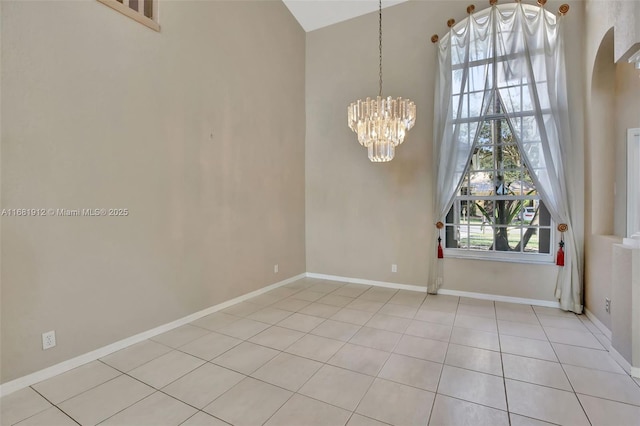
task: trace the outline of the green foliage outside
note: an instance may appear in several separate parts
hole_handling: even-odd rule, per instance
[[[510,228],[524,220],[521,214],[527,202],[532,206],[534,202],[508,198],[509,196],[528,195],[537,195],[532,179],[523,161],[506,118],[493,120],[487,120],[482,123],[473,156],[470,172],[466,178],[466,188],[461,189],[469,195],[481,195],[502,196],[506,198],[493,201],[477,201],[468,203],[470,218],[478,217],[484,222],[496,225],[486,238],[477,234],[470,235],[470,244],[473,248],[477,245],[490,250],[505,251],[538,251],[537,227],[529,226],[521,237],[519,228]],[[538,207],[529,223],[538,224]],[[500,112],[501,106],[497,100],[494,107],[496,111]],[[484,187],[486,193],[474,189]]]

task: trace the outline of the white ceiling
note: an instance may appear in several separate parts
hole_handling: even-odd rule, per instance
[[[378,0],[282,0],[306,32],[311,31],[369,13],[376,11],[378,8]],[[382,8],[392,6],[408,0],[382,0]]]

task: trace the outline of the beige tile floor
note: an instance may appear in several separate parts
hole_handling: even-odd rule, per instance
[[[226,425],[399,425],[594,425],[627,426],[640,425],[640,382],[629,377],[607,352],[608,341],[587,318],[554,309],[445,296],[309,279],[303,279],[178,328],[0,399],[2,425]]]

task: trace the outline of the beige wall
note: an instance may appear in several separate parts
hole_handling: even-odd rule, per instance
[[[612,309],[610,329],[612,333],[611,343],[614,349],[626,360],[632,364],[633,347],[632,345],[633,339],[633,304],[634,296],[633,292],[634,264],[633,265],[634,251],[639,252],[623,245],[615,245],[613,248],[613,256],[612,261],[613,265],[611,293],[612,297]]]
[[[514,263],[468,259],[445,259],[445,278],[447,282],[446,288],[475,293],[482,293],[521,298],[556,301],[553,296],[555,291],[557,274],[557,267],[554,263],[548,264]]]
[[[615,259],[613,253],[614,245],[622,243],[622,238],[614,235],[591,235],[588,241],[586,253],[586,268],[585,305],[589,311],[597,317],[605,326],[611,330],[611,314],[606,312],[605,303],[606,298],[613,300],[612,281]]]
[[[586,307],[607,327],[611,327],[611,319],[604,309],[604,297],[611,297],[611,280],[612,270],[611,245],[626,234],[626,134],[627,128],[640,126],[640,81],[637,70],[625,61],[626,56],[640,47],[640,36],[638,24],[640,20],[640,1],[587,0],[585,10],[586,31],[585,36],[585,138],[587,153],[585,165],[586,197],[585,211],[586,267],[585,285]],[[618,237],[610,237],[611,233]]]
[[[304,271],[426,286],[433,233],[431,156],[435,51],[429,36],[445,33],[447,18],[464,19],[467,3],[460,1],[414,1],[384,10],[385,94],[412,98],[418,106],[418,121],[390,164],[371,164],[346,124],[346,105],[353,100],[377,94],[377,15],[371,14],[306,34],[280,2],[161,2],[161,33],[157,34],[93,0],[46,2],[2,1],[0,25],[2,92],[1,207],[83,208],[126,207],[132,212],[125,218],[5,218],[0,219],[2,383]],[[615,168],[610,166],[611,149],[595,148],[609,159],[603,167],[579,151],[574,161],[574,209],[584,210],[587,239],[587,306],[609,325],[596,306],[611,286],[603,280],[612,265],[601,254],[611,247],[590,251],[600,240],[591,238],[593,223],[603,224],[602,234],[624,230],[624,187],[620,184],[623,128],[640,126],[636,71],[626,65],[615,66],[616,110]],[[592,143],[598,112],[591,90],[596,55],[606,32],[615,25],[614,58],[618,58],[639,40],[640,3],[632,1],[573,1],[567,21],[567,56],[573,137]],[[554,266],[446,259],[447,288],[553,301]],[[603,197],[614,180],[618,188],[613,211],[600,211],[588,183],[599,181]],[[43,353],[40,333],[55,328],[59,346]],[[582,199],[582,178],[587,182],[587,203]],[[547,8],[555,11],[562,1],[549,1]],[[398,273],[391,273],[391,263],[398,264]],[[280,274],[273,274],[274,263],[279,263]]]
[[[626,63],[626,57],[640,48],[640,2],[627,0],[586,0],[585,13],[585,79],[586,135],[585,140],[589,150],[593,151],[595,160],[597,152],[603,155],[607,164],[614,160],[614,168],[607,166],[602,170],[602,161],[595,168],[588,159],[585,171],[587,181],[607,182],[607,188],[611,188],[611,183],[615,183],[616,193],[614,197],[613,226],[611,231],[608,223],[602,230],[602,223],[593,218],[594,225],[587,223],[586,235],[614,233],[620,236],[624,235],[626,228],[626,132],[622,138],[622,126],[638,122],[640,98],[634,95],[633,84],[638,82],[629,78],[632,66]],[[609,210],[610,206],[604,208],[597,201],[600,197],[597,188],[593,190],[588,185],[586,198],[592,197],[594,205],[588,206],[588,210]],[[614,109],[605,111],[603,105],[603,96],[608,97],[607,106]],[[603,128],[607,129],[607,136],[602,136]],[[611,59],[616,65],[604,60]],[[615,155],[615,160],[611,159],[611,154]],[[590,226],[596,226],[591,231]],[[613,96],[611,90],[615,90]]]
[[[2,124],[2,84],[3,69],[2,64],[2,35],[4,26],[2,22],[2,1],[0,1],[0,209],[2,206],[2,173],[3,168],[2,165],[2,152],[1,137],[3,129]],[[2,233],[2,228],[1,217],[0,219],[0,320],[1,322],[2,307],[2,278],[2,253],[1,249]],[[1,381],[1,374],[3,358],[2,353],[2,346],[1,323],[0,324],[0,383]]]
[[[622,238],[614,236],[614,216],[621,211],[615,208],[616,168],[616,89],[616,66],[614,62],[614,30],[610,29],[604,37],[599,47],[593,66],[592,80],[588,92],[591,101],[586,106],[586,112],[592,119],[586,124],[589,128],[588,139],[594,142],[586,145],[585,156],[586,169],[585,226],[585,306],[607,327],[611,328],[611,318],[605,309],[605,298],[611,298],[612,264],[611,260],[613,244],[620,243]]]
[[[638,307],[640,303],[640,249],[633,248],[628,245],[615,245],[614,250],[614,256],[613,261],[614,265],[612,291],[611,326],[612,336],[611,343],[613,348],[636,369],[640,369],[640,311]]]
[[[626,236],[627,232],[626,218],[627,214],[627,193],[626,189],[627,171],[627,159],[628,129],[633,128],[640,128],[640,70],[635,69],[634,65],[625,61],[621,61],[616,64],[615,82],[616,86],[616,101],[615,110],[616,120],[615,124],[616,158],[615,178],[617,182],[623,182],[624,191],[619,191],[616,196],[615,229],[616,235],[622,235]],[[637,7],[640,11],[640,1]],[[640,50],[640,44],[637,49]]]
[[[640,312],[637,308],[640,304],[640,251],[636,250],[633,254],[632,265],[633,265],[632,290],[633,297],[632,304],[636,307],[632,311],[632,322],[631,326],[632,332],[632,356],[631,363],[633,367],[640,368]],[[637,370],[633,377],[638,377]]]
[[[161,33],[156,33],[93,0],[80,1],[2,2],[2,208],[129,208],[129,217],[70,217],[2,218],[2,317],[2,383],[305,271],[304,218],[304,65],[305,34],[281,2],[160,1]],[[45,352],[41,348],[41,333],[53,329],[57,332],[58,346]],[[277,262],[281,272],[272,273]]]
[[[589,137],[594,143],[587,147],[586,160],[588,164],[588,170],[597,170],[597,173],[588,175],[588,210],[589,220],[587,220],[587,227],[593,235],[614,235],[614,210],[620,210],[614,208],[616,181],[616,149],[617,145],[616,124],[616,66],[613,60],[614,54],[614,32],[610,29],[600,45],[593,69],[593,76],[590,90],[591,100],[588,110],[593,119],[589,124],[590,130]]]
[[[436,52],[430,38],[433,33],[445,34],[447,18],[464,19],[467,3],[460,1],[413,1],[384,9],[384,95],[409,97],[417,103],[418,121],[397,151],[395,160],[386,164],[372,164],[346,123],[346,106],[355,99],[377,95],[377,14],[370,14],[307,34],[306,91],[307,113],[306,163],[306,218],[307,270],[311,272],[424,286],[428,281],[429,246],[434,244],[432,202],[433,196],[432,143],[434,75],[436,68]],[[505,262],[482,262],[458,259],[446,259],[446,288],[549,300],[554,300],[556,269],[549,265],[527,265]],[[583,2],[571,2],[571,13],[567,18],[567,64],[582,64]],[[581,143],[583,136],[582,70],[580,66],[569,66],[569,87],[573,136]],[[575,174],[574,206],[580,216],[583,210],[583,153],[579,147],[572,169]],[[548,2],[548,9],[556,11],[561,2]],[[583,219],[579,217],[574,227],[581,230]],[[398,264],[398,273],[391,273],[391,266]],[[480,276],[477,286],[471,285]]]
[[[306,154],[306,209],[307,271],[423,286],[427,274],[426,241],[430,237],[431,209],[431,178],[428,160],[432,148],[425,140],[430,139],[431,127],[427,118],[432,115],[433,88],[430,75],[434,65],[433,47],[427,44],[426,28],[434,28],[445,20],[446,10],[433,10],[431,16],[424,10],[430,10],[429,4],[420,2],[386,8],[384,12],[384,28],[385,94],[410,98],[417,104],[418,120],[390,163],[373,164],[368,160],[366,150],[358,144],[354,133],[346,126],[346,105],[359,98],[378,95],[378,14],[370,14],[315,31],[307,33],[306,94],[307,121]],[[391,274],[392,263],[398,264],[398,273]]]

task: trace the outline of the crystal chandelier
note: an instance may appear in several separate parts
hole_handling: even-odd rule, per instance
[[[358,134],[358,142],[367,148],[370,161],[375,162],[387,162],[393,160],[395,153],[395,147],[403,142],[406,132],[410,130],[415,123],[416,115],[416,106],[411,100],[402,98],[382,97],[382,0],[379,0],[379,94],[374,100],[368,97],[364,100],[359,100],[350,104],[348,108],[348,124],[351,129]]]

